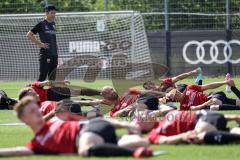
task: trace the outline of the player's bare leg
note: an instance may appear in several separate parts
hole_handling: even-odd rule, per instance
[[[199,69],[194,69],[196,70],[193,70],[189,72],[183,73],[172,78],[173,82],[174,83],[175,83],[181,80],[188,78],[188,77],[196,75],[200,72]]]
[[[132,148],[130,149],[134,148],[137,149],[139,147],[148,147],[149,145],[149,141],[148,143],[147,139],[145,139],[138,135],[125,135],[123,136],[119,139],[118,144],[119,146],[127,148]]]

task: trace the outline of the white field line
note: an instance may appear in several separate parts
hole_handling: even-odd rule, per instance
[[[0,126],[25,126],[25,124],[23,123],[0,123]]]

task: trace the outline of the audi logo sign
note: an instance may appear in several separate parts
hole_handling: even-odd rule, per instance
[[[184,45],[182,54],[185,61],[190,64],[197,64],[201,63],[208,64],[216,63],[219,64],[223,64],[229,62],[233,64],[236,64],[240,62],[240,58],[238,59],[231,59],[232,55],[233,54],[231,45],[235,44],[240,46],[240,41],[238,40],[233,40],[226,42],[228,41],[223,40],[219,40],[215,41],[205,40],[201,42],[193,40],[188,42]],[[190,59],[187,55],[187,51],[191,46],[196,46],[195,54],[196,54],[197,59],[195,60]],[[219,60],[219,53],[221,52],[219,49],[219,45],[223,45],[223,53],[224,59]],[[205,47],[203,47],[207,45],[210,46],[209,52],[206,52]],[[206,54],[208,54],[210,55],[210,59],[205,59]]]

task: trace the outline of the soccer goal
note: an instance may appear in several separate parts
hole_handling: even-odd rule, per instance
[[[117,73],[112,73],[112,65],[119,65],[119,63],[113,63],[114,56],[120,59],[121,65],[127,62],[132,63],[151,63],[151,59],[143,19],[140,13],[132,11],[118,11],[114,12],[102,12],[70,13],[57,13],[56,20],[55,18],[57,33],[57,40],[59,56],[58,74],[62,74],[68,79],[82,79],[87,71],[87,67],[92,65],[99,66],[95,71],[92,67],[91,72],[97,71],[94,73],[90,73],[96,75],[98,79],[110,79],[113,74],[119,74]],[[0,15],[0,72],[1,80],[36,80],[38,76],[39,61],[38,63],[39,48],[30,42],[26,37],[26,33],[39,21],[44,18],[44,14],[10,14],[8,15]],[[132,68],[132,72],[128,73],[128,77],[132,77],[141,74],[150,70],[149,66],[143,64],[142,67],[136,66]],[[68,73],[62,73],[63,70]]]

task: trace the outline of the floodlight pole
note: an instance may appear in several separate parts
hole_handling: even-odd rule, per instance
[[[232,38],[231,22],[231,17],[230,12],[231,14],[230,7],[230,0],[226,0],[226,6],[225,4],[226,12],[226,40],[227,42],[231,40]],[[228,73],[232,74],[232,65],[228,60],[227,65]],[[228,55],[229,54],[229,50],[227,50]]]
[[[48,0],[44,0],[45,4],[46,7],[48,4]]]
[[[104,0],[104,11],[108,11],[108,0]]]
[[[166,64],[168,68],[168,70],[167,75],[170,76],[171,74],[171,58],[170,60],[171,54],[171,35],[169,29],[169,22],[168,7],[168,0],[164,0],[164,9],[165,25],[165,41],[166,39],[165,46],[166,60]]]

